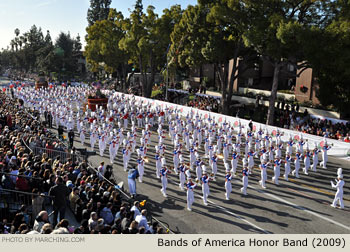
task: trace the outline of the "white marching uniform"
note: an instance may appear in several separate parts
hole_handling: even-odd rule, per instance
[[[163,167],[160,172],[161,177],[161,181],[162,185],[161,191],[164,197],[167,197],[166,190],[168,182],[167,179],[167,173],[170,173],[167,169]]]
[[[232,191],[232,183],[231,185],[232,175],[229,173],[228,172],[225,176],[225,188],[226,192],[225,194],[226,200],[229,200],[230,194]]]
[[[243,175],[242,180],[243,187],[241,189],[241,193],[242,191],[243,195],[247,195],[248,179],[248,169],[243,169],[242,174]]]
[[[344,180],[341,179],[340,178],[334,186],[333,181],[332,182],[332,188],[336,188],[337,190],[336,194],[335,195],[334,199],[331,206],[334,207],[336,207],[338,200],[339,202],[340,208],[344,209],[343,194],[343,188],[345,184]]]
[[[261,181],[260,179],[259,183],[261,186],[261,187],[265,189],[266,188],[265,183],[265,182],[267,179],[267,169],[268,165],[267,163],[263,163],[259,165],[259,167],[261,171]]]
[[[324,147],[323,145],[322,151],[322,155],[323,161],[319,164],[325,169],[327,169],[326,164],[327,166],[328,156],[327,152],[331,147],[326,145]]]
[[[318,154],[320,151],[320,150],[316,148],[315,150],[314,148],[313,154],[312,158],[313,157],[312,171],[316,172],[318,163]]]
[[[285,170],[284,177],[287,182],[288,180],[288,176],[290,172],[291,169],[290,166],[292,160],[291,156],[289,156],[287,155],[285,159]]]
[[[187,193],[187,208],[190,212],[191,210],[192,205],[194,202],[194,193],[193,191],[196,185],[197,184],[195,184],[190,180],[186,183]]]
[[[209,187],[209,183],[210,179],[207,174],[204,174],[201,178],[202,185],[203,201],[204,205],[208,205],[207,201],[207,197],[208,197],[210,192]]]
[[[295,167],[296,168],[292,171],[292,175],[296,177],[297,178],[299,178],[299,172],[298,174],[300,167],[300,161],[302,157],[303,156],[299,153],[297,153],[294,161]]]
[[[279,179],[278,181],[280,174],[280,166],[282,162],[280,159],[276,159],[274,162],[274,178],[273,176],[272,180],[277,186],[279,183]]]

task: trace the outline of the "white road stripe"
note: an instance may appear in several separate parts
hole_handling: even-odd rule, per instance
[[[350,231],[350,227],[342,224],[342,223],[336,221],[322,215],[307,209],[303,207],[288,201],[277,196],[261,190],[254,188],[256,187],[250,186],[248,187],[254,189],[257,191],[261,193],[265,194],[270,197],[275,199],[292,206],[298,209],[306,212],[319,218],[334,224],[345,229]]]
[[[343,228],[347,230],[350,230],[350,227],[342,224],[342,223],[336,221],[317,213],[307,209],[303,207],[286,200],[280,197],[269,193],[259,189],[253,186],[249,185],[248,187],[266,195],[272,198],[277,200],[294,207],[298,209],[306,212],[319,218],[334,224]],[[219,175],[225,176],[225,175],[221,173],[216,173]]]
[[[261,231],[266,234],[270,234],[272,233],[256,225],[245,219],[245,218],[238,215],[217,204],[212,201],[207,199],[207,201],[216,207],[231,215],[240,220],[241,220],[251,226]],[[179,185],[176,182],[168,178],[168,181],[174,184]],[[203,197],[199,195],[194,193],[194,197],[195,196],[199,198],[203,199]]]
[[[216,207],[233,216],[236,218],[241,220],[251,226],[257,229],[258,229],[266,234],[270,234],[272,233],[252,223],[244,218],[240,216],[235,214],[236,213],[231,212],[225,208],[219,205],[208,199],[207,198],[207,202],[211,203],[212,204]],[[204,198],[202,196],[196,195],[199,196],[200,198]]]

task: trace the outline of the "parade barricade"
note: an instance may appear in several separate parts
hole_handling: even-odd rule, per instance
[[[32,151],[33,151],[34,155],[40,155],[40,156],[45,153],[47,153],[46,154],[48,158],[53,160],[57,158],[58,157],[60,158],[61,162],[65,163],[69,159],[73,159],[73,154],[70,153],[65,151],[60,151],[52,149],[38,147],[34,147]],[[75,153],[74,155],[76,155]]]
[[[211,118],[218,123],[224,123],[225,121],[238,128],[239,122],[244,129],[248,128],[249,120],[239,118],[202,110],[196,108],[179,105],[172,103],[166,102],[138,96],[135,96],[135,100],[143,105],[143,106],[160,107],[163,109],[167,108],[174,109],[181,112],[181,115],[185,116],[192,111],[196,114],[202,115],[204,119]],[[319,136],[309,134],[283,128],[280,128],[275,126],[271,126],[252,121],[254,126],[253,130],[259,130],[260,128],[265,132],[266,129],[269,134],[274,134],[277,130],[284,135],[281,137],[282,141],[287,142],[290,136],[294,139],[298,139],[301,133],[304,140],[308,141],[310,150],[314,148],[315,144],[319,146],[323,146],[324,142],[324,138]],[[333,156],[340,158],[349,158],[350,154],[350,143],[343,142],[338,140],[332,139],[327,138],[327,144],[333,147],[328,151],[328,155]],[[118,92],[114,92],[119,96],[123,95],[130,98],[132,95],[122,93]]]

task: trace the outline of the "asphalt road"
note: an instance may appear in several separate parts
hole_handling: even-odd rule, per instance
[[[271,183],[273,172],[272,168],[268,169],[267,189],[263,189],[259,186],[260,174],[257,165],[259,161],[255,159],[254,173],[249,178],[249,184],[248,195],[244,196],[240,193],[241,183],[241,174],[238,171],[238,176],[232,181],[232,192],[229,200],[225,200],[224,177],[225,170],[221,159],[218,163],[218,172],[216,181],[210,182],[210,194],[208,199],[209,205],[205,206],[202,199],[201,187],[197,186],[195,190],[195,202],[192,207],[192,212],[187,211],[186,200],[186,192],[179,189],[179,177],[172,173],[168,178],[167,199],[160,193],[161,185],[160,179],[156,179],[154,156],[157,133],[152,131],[152,142],[148,150],[149,163],[146,163],[143,183],[137,182],[137,200],[147,200],[147,207],[155,217],[164,222],[169,224],[171,230],[177,233],[197,234],[252,233],[276,233],[280,234],[289,233],[295,234],[304,233],[316,234],[331,233],[350,233],[350,198],[349,194],[350,174],[350,160],[329,157],[327,169],[318,167],[316,172],[309,171],[309,175],[304,175],[301,168],[299,180],[290,174],[290,181],[286,182],[281,176],[279,186]],[[330,181],[336,179],[337,167],[342,167],[345,181],[344,194],[345,209],[335,209],[330,206],[336,191],[331,188]],[[114,175],[118,182],[123,180],[127,191],[127,173],[123,171],[121,147],[113,165]],[[97,167],[102,160],[109,165],[108,147],[103,157],[96,155],[89,157],[89,161]],[[172,165],[172,153],[173,147],[167,134],[164,142],[168,148],[166,152],[167,165]],[[136,165],[137,154],[133,152],[129,166]],[[80,140],[76,134],[75,147],[82,148]],[[185,149],[183,153],[185,161],[189,161],[189,154]],[[90,148],[89,139],[86,139],[85,147]],[[241,162],[236,170],[241,171],[242,167]],[[284,166],[282,165],[280,174],[284,174]],[[99,153],[97,148],[95,144],[96,153]],[[199,152],[203,155],[203,149]]]

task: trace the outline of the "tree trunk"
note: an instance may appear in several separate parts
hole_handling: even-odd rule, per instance
[[[150,56],[150,68],[151,70],[150,81],[147,80],[147,84],[145,92],[145,97],[151,97],[152,92],[152,88],[154,84],[155,76],[155,72],[154,59],[152,50],[151,49]]]
[[[222,92],[221,105],[221,113],[227,115],[229,114],[229,109],[227,105],[227,92],[228,74],[228,62],[225,62],[222,70],[222,64],[216,65],[217,70],[219,74],[219,79]]]
[[[273,125],[274,123],[275,102],[276,100],[278,87],[279,81],[279,75],[281,67],[281,63],[274,63],[274,70],[273,81],[272,85],[271,94],[269,102],[268,112],[267,116],[267,120],[266,124],[269,125]]]

